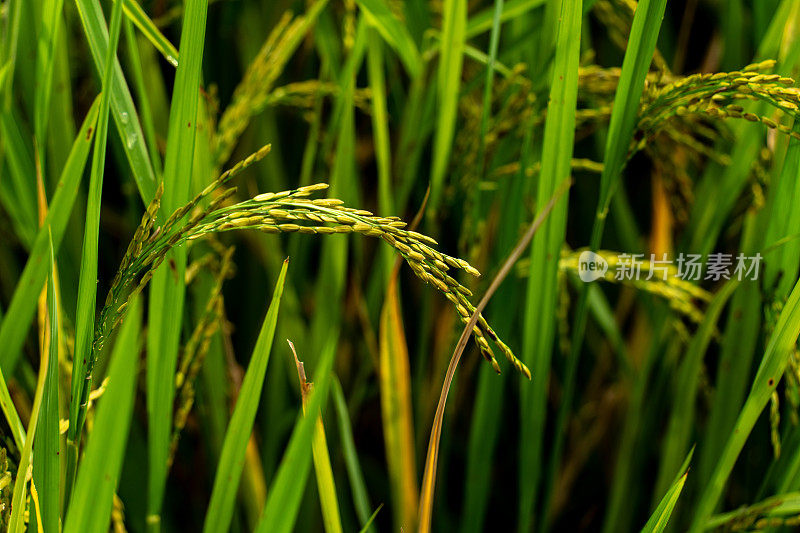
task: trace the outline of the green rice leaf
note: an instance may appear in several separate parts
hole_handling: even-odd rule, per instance
[[[204,533],[229,530],[242,471],[244,466],[246,449],[253,428],[271,351],[288,265],[288,258],[284,263],[250,360],[224,439],[204,526]]]
[[[34,131],[37,144],[40,148],[39,155],[43,160],[46,150],[46,136],[48,121],[50,114],[50,104],[52,91],[55,50],[60,36],[62,21],[63,0],[44,0],[42,4],[41,20],[37,50],[38,54],[36,68],[37,89],[35,96],[34,119]]]
[[[172,44],[163,34],[143,10],[137,0],[123,0],[123,7],[125,14],[139,29],[142,33],[173,67],[178,67],[178,52]]]
[[[533,516],[533,503],[536,499],[542,474],[541,470],[547,387],[555,328],[558,260],[565,238],[568,200],[564,197],[554,207],[552,212],[532,241],[530,256],[530,266],[525,308],[522,361],[530,366],[534,379],[533,383],[523,385],[522,394],[519,482],[519,529],[530,529]],[[582,15],[579,2],[557,0],[554,8],[558,22],[555,46],[555,58],[550,89],[550,103],[545,125],[542,153],[542,169],[536,197],[537,211],[541,211],[565,180],[570,179],[578,88],[579,49]],[[557,444],[556,452],[561,453]],[[556,455],[555,464],[559,463]]]
[[[705,313],[703,321],[689,344],[676,376],[674,398],[661,458],[661,465],[656,485],[656,492],[665,492],[677,465],[690,443],[692,427],[695,420],[694,412],[702,369],[703,359],[711,339],[717,328],[717,323],[724,307],[740,283],[736,280],[730,280],[717,292]]]
[[[371,530],[373,523],[379,512],[382,508],[384,504],[380,504],[370,516],[363,527],[360,531],[360,533],[366,533]]]
[[[103,86],[98,113],[97,126],[94,142],[82,248],[75,328],[75,352],[70,392],[69,427],[67,438],[68,444],[66,494],[68,499],[72,487],[78,455],[78,449],[85,416],[86,401],[90,387],[94,353],[93,344],[97,291],[100,216],[107,144],[108,120],[112,92],[111,85],[122,18],[121,5],[115,5],[111,19],[111,34],[102,76]]]
[[[736,461],[750,433],[782,376],[800,333],[800,283],[797,283],[792,291],[781,313],[770,339],[749,393],[731,434],[702,493],[694,514],[691,531],[701,531],[717,504]]]
[[[45,219],[34,240],[30,255],[22,272],[7,310],[14,320],[3,320],[0,324],[0,346],[5,347],[0,353],[0,367],[7,373],[13,373],[36,307],[37,299],[48,273],[46,258],[49,251],[49,242],[51,235],[55,253],[59,250],[79,187],[91,145],[99,106],[99,98],[97,98],[90,109],[76,138],[57,186]]]
[[[137,113],[128,87],[119,62],[114,58],[112,77],[109,87],[110,91],[111,109],[124,152],[144,205],[148,205],[153,198],[157,187],[156,177],[149,159]],[[99,0],[75,0],[94,63],[97,70],[102,74],[109,47],[109,35]]]
[[[50,418],[53,413],[40,417],[42,403],[46,394],[45,390],[48,384],[48,377],[57,372],[57,368],[50,372],[50,362],[58,359],[58,329],[57,306],[55,294],[55,263],[51,245],[50,250],[50,262],[51,274],[48,289],[50,328],[50,341],[48,345],[48,354],[42,353],[40,366],[27,434],[21,452],[12,494],[12,503],[7,532],[14,533],[25,531],[25,501],[28,490],[28,481],[32,476],[33,445],[36,440],[36,430],[41,418]],[[54,472],[49,465],[46,469],[50,475],[39,488],[46,487],[42,494],[49,494],[53,484],[60,478],[57,464]],[[45,435],[45,440],[50,442],[41,448],[37,448],[37,453],[47,453],[47,459],[52,460],[53,450],[52,444],[53,434]],[[48,523],[58,519],[58,499],[48,504]],[[53,430],[51,419],[45,431]],[[55,450],[58,449],[57,435],[55,435]],[[46,410],[52,410],[52,405],[47,405]]]
[[[385,0],[355,0],[364,14],[367,21],[397,53],[412,78],[418,76],[422,70],[422,60],[413,39],[407,29],[390,10]]]
[[[335,350],[335,344],[332,337],[323,350],[313,380],[314,386],[307,404],[306,417],[301,414],[295,426],[273,482],[268,492],[267,501],[255,533],[287,533],[293,530],[303,493],[305,489],[311,464],[313,432],[317,417],[326,402]]]
[[[56,269],[54,253],[51,245],[50,250],[50,273],[47,290],[47,306],[49,314],[49,341],[40,426],[36,436],[33,470],[33,480],[38,488],[42,522],[45,531],[58,531],[60,522],[60,490],[61,468],[59,417],[59,359],[58,355],[59,343],[59,316],[58,301],[55,283]]]
[[[8,172],[3,172],[3,185],[0,189],[0,202],[11,217],[16,231],[25,247],[30,247],[37,228],[35,189],[35,181],[30,177],[35,176],[35,167],[33,157],[28,139],[30,134],[26,131],[17,114],[12,112],[0,112],[0,138],[5,151],[3,155],[4,165],[8,167]]]
[[[118,483],[125,453],[135,397],[140,347],[141,313],[140,300],[135,297],[129,304],[129,309],[112,352],[106,391],[99,400],[92,432],[89,436],[85,452],[81,460],[75,487],[68,505],[63,529],[64,533],[99,533],[108,531],[111,515],[114,494]]]
[[[466,0],[445,0],[443,4],[443,24],[437,78],[437,99],[438,113],[434,140],[431,173],[431,193],[428,210],[429,215],[433,217],[437,210],[445,184],[445,177],[449,163],[456,123],[466,34],[467,4]]]
[[[672,484],[643,528],[641,533],[661,533],[666,527],[679,497],[685,484],[688,474],[688,466],[694,453],[694,448],[692,448],[689,453],[679,471],[678,477]]]
[[[184,275],[187,261],[186,246],[180,246],[168,252],[167,259],[153,274],[148,311],[147,366],[146,380],[147,390],[149,465],[148,522],[156,524],[160,523],[160,513],[168,472],[168,454],[172,431],[172,409],[175,393],[175,378],[185,297]],[[201,72],[206,26],[208,0],[191,0],[186,3],[180,42],[180,58],[173,88],[164,169],[164,193],[158,218],[162,221],[174,211],[188,201],[192,176],[194,156],[201,82]]]
[[[340,439],[356,512],[359,519],[365,531],[372,530],[369,526],[371,522],[369,511],[371,507],[354,440],[351,421],[345,398],[338,379],[334,377],[333,382],[333,387],[334,404],[337,416]]]
[[[526,15],[530,11],[545,4],[547,0],[510,0],[505,2],[499,19],[501,23]],[[494,7],[489,7],[477,13],[469,18],[466,30],[466,38],[470,39],[492,29],[494,24]]]

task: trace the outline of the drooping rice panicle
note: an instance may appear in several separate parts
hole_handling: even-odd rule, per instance
[[[242,229],[256,230],[266,233],[345,234],[353,233],[382,239],[396,250],[419,278],[437,289],[453,303],[463,323],[467,323],[475,309],[468,298],[472,293],[448,273],[449,269],[461,270],[477,277],[480,273],[464,260],[446,255],[433,248],[434,240],[419,233],[405,229],[406,223],[397,218],[377,216],[368,211],[345,206],[337,199],[309,199],[311,195],[327,188],[327,184],[318,183],[286,191],[263,193],[245,201],[224,205],[234,192],[230,188],[218,193],[205,209],[200,209],[200,204],[213,197],[215,193],[240,172],[266,155],[271,147],[267,145],[226,172],[186,205],[173,212],[156,231],[152,230],[158,207],[158,196],[147,210],[117,273],[100,316],[100,325],[95,340],[95,353],[99,353],[110,331],[123,318],[129,297],[141,291],[172,247],[213,234]],[[481,316],[474,329],[473,336],[482,354],[492,365],[496,372],[501,371],[488,340],[495,344],[514,368],[530,379],[530,372]],[[181,373],[189,371],[181,365]]]

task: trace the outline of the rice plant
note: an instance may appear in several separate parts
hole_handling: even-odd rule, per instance
[[[623,531],[790,530],[800,526],[800,136],[800,4],[793,0],[474,0],[306,0],[0,0],[0,527],[12,532],[328,531]]]

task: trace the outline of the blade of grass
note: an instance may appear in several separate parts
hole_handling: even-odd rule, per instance
[[[492,90],[500,36],[500,18],[503,11],[504,4],[503,0],[495,0],[494,15],[492,22],[492,30],[489,45],[489,51],[486,57],[486,70],[483,95],[479,136],[479,145],[477,161],[482,172],[486,167],[486,136],[490,115],[492,114],[491,103]],[[480,210],[482,206],[480,201],[481,192],[478,187],[473,187],[470,193],[470,202],[474,208],[472,216],[477,218],[481,216]]]
[[[541,474],[547,389],[549,378],[553,340],[555,336],[555,314],[558,289],[557,276],[559,255],[565,239],[568,201],[563,201],[555,206],[551,217],[543,223],[541,232],[532,242],[524,318],[523,349],[522,361],[529,365],[536,380],[529,387],[523,386],[522,392],[519,481],[520,485],[518,526],[521,531],[531,527]],[[578,87],[579,49],[582,13],[580,3],[573,0],[554,0],[553,16],[558,22],[555,38],[555,56],[542,149],[542,166],[537,192],[537,209],[541,210],[549,203],[561,184],[570,177],[573,148]],[[558,425],[552,465],[558,464],[563,426]],[[568,406],[570,391],[567,387],[559,417],[560,421]],[[547,495],[542,520],[546,520]]]
[[[733,429],[711,475],[703,490],[692,521],[691,531],[701,531],[717,504],[736,460],[756,422],[776,387],[785,369],[800,332],[800,283],[797,283],[792,291],[781,313],[770,339],[749,393]]]
[[[141,65],[143,79],[142,89],[136,88],[138,100],[143,102],[145,94],[149,103],[150,111],[149,121],[152,121],[153,135],[152,139],[147,136],[152,134],[145,129],[145,139],[151,143],[150,150],[157,149],[162,163],[157,173],[159,182],[163,173],[163,159],[160,154],[161,144],[166,139],[170,114],[170,93],[172,80],[166,79],[162,74],[162,67],[158,53],[141,38],[137,38],[139,57]],[[148,118],[144,113],[143,103],[136,104],[142,108],[142,127],[147,128]],[[135,69],[131,74],[135,80],[137,75]],[[212,134],[211,129],[206,132]]]
[[[58,359],[58,333],[51,328],[57,327],[57,304],[53,300],[50,309],[50,339],[42,349],[40,357],[40,365],[27,433],[21,452],[13,488],[11,504],[12,504],[7,531],[11,533],[19,533],[25,530],[25,515],[28,478],[32,475],[33,444],[35,443],[37,426],[40,420],[40,411],[45,392],[47,377],[49,373],[48,368],[50,361]],[[55,293],[54,284],[55,272],[53,254],[51,246],[51,276],[51,280],[48,286],[48,294]],[[52,479],[48,481],[48,485],[52,484]]]
[[[13,94],[9,93],[6,110],[25,111],[26,116],[33,116],[33,97],[35,93],[35,72],[33,62],[28,59],[36,57],[37,30],[39,14],[37,9],[29,2],[22,1],[17,25],[13,21],[16,2],[10,2],[4,12],[4,21],[9,21],[9,27],[4,29],[3,33],[7,37],[16,30],[16,35],[13,35],[14,45],[14,57],[15,67],[13,73]],[[22,108],[14,104],[21,103]]]
[[[482,166],[485,165],[485,142],[487,131],[489,118],[491,114],[491,96],[497,57],[500,35],[500,24],[504,6],[503,0],[495,0],[494,15],[492,21],[492,29],[490,39],[489,49],[484,88],[480,128],[480,152],[478,160]]]
[[[492,62],[493,70],[500,74],[505,78],[512,78],[514,75],[513,71],[507,66],[496,59],[492,60],[488,55],[481,50],[469,44],[465,44],[464,49],[464,56],[472,59],[481,64],[487,65]],[[432,38],[436,39],[435,34]]]
[[[434,90],[429,90],[425,75],[412,80],[406,101],[407,103],[400,127],[396,156],[394,160],[396,174],[400,181],[399,191],[396,195],[395,208],[401,209],[408,205],[409,199],[414,185],[418,180],[422,166],[421,162],[429,140],[435,130],[435,114],[437,94]],[[427,69],[429,64],[425,63]]]
[[[127,443],[135,396],[140,348],[141,314],[140,298],[134,297],[130,302],[128,311],[111,355],[107,387],[98,405],[92,431],[88,438],[85,452],[81,460],[75,485],[67,510],[63,531],[67,533],[100,533],[108,530],[111,519],[113,500],[121,470]]]
[[[749,56],[752,51],[746,54],[745,49],[747,41],[745,37],[746,33],[744,26],[744,6],[742,0],[731,0],[721,7],[720,14],[724,45],[723,50],[723,55],[721,63],[721,68],[725,70],[732,70],[737,68],[744,64],[746,55]]]
[[[621,182],[621,174],[626,161],[637,117],[639,102],[644,88],[645,78],[651,63],[666,5],[666,0],[643,0],[637,4],[619,81],[615,94],[613,110],[608,131],[596,218],[592,234],[591,247],[594,251],[599,246],[612,195]]]
[[[107,143],[108,119],[111,100],[111,84],[122,18],[122,10],[120,5],[112,9],[111,24],[111,35],[102,76],[102,86],[93,151],[85,220],[79,280],[75,328],[75,346],[70,395],[67,466],[67,475],[65,489],[65,501],[69,501],[78,459],[78,450],[85,412],[85,401],[91,386],[92,352],[97,293],[99,228]]]
[[[613,348],[617,355],[616,359],[619,363],[626,377],[630,377],[633,371],[626,345],[615,316],[605,295],[598,285],[594,285],[589,288],[588,305],[596,323],[603,331],[608,341]],[[575,284],[579,283],[579,280],[574,280]]]
[[[12,506],[7,531],[11,533],[19,533],[25,530],[25,501],[27,494],[27,485],[30,474],[32,455],[32,444],[35,438],[36,426],[38,422],[43,390],[44,372],[41,372],[38,382],[31,415],[31,420],[27,429],[27,434],[24,446],[22,448],[16,476],[14,483],[11,502]]]
[[[44,222],[37,235],[7,310],[8,314],[15,317],[13,321],[5,320],[0,323],[0,346],[5,347],[0,353],[0,367],[7,373],[13,373],[36,307],[36,301],[47,275],[46,255],[49,249],[49,239],[51,234],[55,252],[58,253],[79,187],[92,141],[99,103],[99,97],[89,110],[82,126],[76,138],[61,176]]]
[[[168,253],[167,261],[153,273],[148,311],[149,334],[147,340],[147,407],[149,426],[148,440],[149,458],[148,527],[150,531],[160,531],[160,513],[168,472],[168,457],[172,428],[172,408],[175,392],[175,373],[177,362],[185,295],[184,275],[187,261],[186,246],[179,246]],[[191,0],[186,3],[179,49],[181,60],[177,68],[172,97],[164,169],[164,193],[160,215],[161,220],[188,201],[193,167],[191,163],[194,159],[202,62],[206,28],[207,0]]]
[[[330,184],[331,194],[348,201],[359,202],[358,176],[356,172],[356,134],[354,93],[356,85],[356,77],[365,53],[368,26],[361,15],[356,23],[353,46],[338,77],[340,93],[334,105],[332,122],[322,148],[322,153],[334,153],[334,158]],[[311,322],[311,340],[316,357],[325,357],[325,350],[336,350],[342,324],[342,307],[340,302],[345,299],[349,243],[347,239],[329,239],[322,244],[320,264],[328,265],[316,279],[315,295],[318,301],[327,301],[335,303],[317,309]]]
[[[425,465],[422,485],[420,494],[419,521],[419,532],[428,533],[431,529],[431,524],[439,445],[446,401],[456,368],[474,327],[477,323],[480,315],[492,296],[524,251],[536,232],[560,198],[566,191],[571,183],[568,178],[561,185],[554,195],[531,224],[514,249],[500,269],[485,293],[462,332],[450,361],[444,381],[431,431]]]
[[[607,136],[597,209],[590,242],[590,250],[597,250],[600,245],[611,199],[615,190],[621,182],[621,174],[626,161],[646,77],[654,52],[667,0],[641,0],[636,8],[616,92]],[[586,321],[588,289],[585,285],[581,291],[576,309],[571,342],[570,365],[575,364],[582,344]],[[614,482],[604,526],[606,532],[618,530],[622,526],[618,522],[627,489],[624,479],[621,483]]]
[[[754,39],[756,43],[761,42],[765,34],[772,17],[777,11],[782,0],[772,0],[765,2],[760,2],[752,5],[753,29]]]
[[[332,384],[334,399],[334,404],[337,416],[339,433],[352,494],[357,516],[365,531],[371,531],[375,528],[369,527],[371,522],[369,511],[371,507],[358,456],[354,441],[351,421],[345,398],[338,379],[334,378]]]
[[[326,401],[334,355],[336,336],[332,336],[323,349],[315,375],[315,387],[311,394],[306,411],[310,416],[300,414],[273,482],[271,486],[263,513],[256,529],[256,533],[287,533],[293,530],[299,509],[300,501],[306,485],[311,461],[311,447],[316,418],[315,414],[320,412]]]
[[[6,14],[7,19],[2,51],[3,53],[2,59],[4,74],[3,97],[3,111],[6,112],[11,108],[12,100],[12,91],[17,55],[23,0],[10,0],[6,5]]]
[[[468,444],[465,489],[461,528],[466,533],[477,532],[483,529],[491,491],[492,460],[494,456],[501,419],[506,378],[482,368],[480,374]],[[523,224],[523,204],[518,201],[524,186],[524,180],[519,179],[504,183],[498,200],[503,207],[500,224],[501,230],[494,255],[495,261],[500,261],[512,250],[517,238],[517,230]],[[506,4],[501,0],[496,0],[493,15],[481,114],[480,133],[479,163],[482,171],[487,168],[485,141],[490,117],[492,113],[491,102],[495,65],[499,46],[502,14]],[[487,316],[492,318],[493,323],[500,325],[510,325],[518,314],[521,297],[519,287],[510,283],[498,289],[497,300],[487,308]],[[472,190],[473,216],[479,220],[483,201],[477,186]]]
[[[757,158],[763,133],[760,129],[748,123],[742,124],[736,123],[734,131],[736,142],[736,149],[732,155],[731,163],[722,169],[715,168],[718,172],[707,171],[696,187],[696,201],[693,206],[687,233],[688,239],[685,249],[690,250],[694,253],[706,253],[710,252],[720,233],[731,210],[746,184],[749,174],[748,169]]]
[[[207,533],[228,530],[233,514],[235,501],[244,464],[247,445],[252,431],[270,356],[288,265],[288,258],[284,263],[250,360],[235,407],[226,431],[203,529]]]
[[[379,368],[380,392],[384,438],[393,506],[394,530],[415,530],[418,508],[418,491],[413,429],[409,359],[399,300],[396,275],[399,268],[395,268],[386,291],[385,300],[380,319]]]
[[[35,182],[32,178],[35,174],[35,165],[29,142],[29,134],[17,114],[13,111],[0,113],[0,135],[5,150],[4,154],[4,162],[8,169],[7,175],[3,181],[4,187],[0,188],[0,200],[11,217],[18,235],[24,247],[29,248],[34,237],[37,227]]]
[[[734,295],[728,314],[727,325],[722,338],[722,347],[716,372],[717,378],[711,410],[703,439],[697,480],[708,480],[740,413],[752,376],[752,362],[759,340],[763,312],[760,286],[745,283]],[[739,191],[746,185],[749,174],[746,169],[754,163],[764,133],[756,129],[734,124],[735,148],[732,163],[714,175],[707,171],[697,188],[693,230],[688,233],[692,252],[709,251],[722,229]],[[767,206],[761,209],[751,208],[745,216],[740,249],[745,256],[753,256],[774,238],[784,235],[785,225],[795,215],[785,210],[792,195],[797,155],[791,140],[782,165],[775,165],[768,190],[769,198]],[[758,57],[780,57],[778,70],[792,75],[797,53],[796,41],[791,37],[797,17],[797,3],[782,2],[761,42]],[[761,287],[775,287],[775,273],[785,267],[783,260],[788,250],[777,251],[767,256]],[[791,288],[796,276],[782,276],[776,297],[785,298]],[[776,147],[776,156],[781,150]]]
[[[43,161],[47,146],[46,135],[50,110],[50,103],[52,91],[55,49],[61,30],[63,0],[47,0],[42,3],[41,23],[39,30],[39,38],[37,50],[36,75],[36,89],[34,111],[34,131],[36,142],[39,148],[40,165],[44,174],[46,167]]]
[[[365,16],[366,20],[397,53],[412,78],[418,76],[422,70],[422,60],[413,39],[407,29],[390,10],[385,0],[355,0]]]
[[[689,452],[679,471],[678,477],[674,480],[657,507],[643,528],[641,533],[661,533],[666,527],[679,497],[685,484],[688,474],[688,467],[694,452],[694,447]]]
[[[138,42],[134,32],[132,23],[127,18],[123,23],[123,30],[126,42],[131,74],[133,78],[138,99],[138,103],[141,110],[141,117],[144,136],[150,156],[151,163],[157,176],[161,176],[163,171],[162,163],[157,143],[157,139],[150,94],[145,83],[145,76],[139,51]]]
[[[766,230],[763,235],[763,243],[770,245],[787,236],[794,234],[800,225],[800,212],[793,207],[800,198],[800,186],[795,179],[800,172],[800,141],[790,138],[781,170],[777,173],[775,185],[771,188],[768,209],[764,209],[764,214]],[[764,286],[775,287],[776,296],[783,298],[787,296],[797,275],[800,258],[800,240],[794,239],[764,254],[768,258],[764,267]],[[800,125],[795,125],[794,130],[800,133]],[[800,12],[800,5],[797,10],[796,15]]]
[[[438,111],[434,141],[431,171],[431,192],[428,215],[432,218],[436,214],[443,190],[445,178],[450,160],[450,156],[457,118],[457,110],[466,35],[467,4],[466,0],[445,0],[443,6],[443,24],[437,76],[437,99]]]
[[[33,460],[33,478],[39,489],[42,520],[44,531],[58,531],[60,520],[60,489],[61,467],[59,448],[60,444],[59,419],[59,369],[58,365],[59,329],[59,318],[55,280],[56,270],[54,253],[51,240],[50,251],[50,274],[47,285],[47,306],[49,313],[49,322],[48,361],[46,367],[40,428],[36,435],[36,453]]]
[[[624,515],[620,520],[626,522],[631,520],[631,506],[627,505],[631,492],[624,493],[624,490],[629,488],[633,474],[639,469],[641,462],[641,452],[637,442],[640,432],[644,433],[642,426],[646,419],[646,412],[648,405],[648,387],[655,364],[665,352],[678,349],[673,346],[680,343],[674,336],[670,337],[671,329],[666,325],[669,315],[669,309],[665,306],[655,308],[652,322],[655,326],[650,334],[654,340],[646,350],[642,358],[642,362],[629,387],[631,391],[616,455],[618,459],[614,467],[614,476],[611,490],[613,499],[618,491],[625,494],[619,498],[623,508],[615,511]]]
[[[732,294],[739,286],[739,280],[730,280],[716,293],[704,316],[703,320],[689,344],[676,376],[673,393],[674,399],[661,454],[661,462],[655,490],[659,494],[667,491],[676,466],[688,447],[695,418],[694,414],[704,356],[712,337],[716,330],[716,325],[724,307]]]
[[[12,400],[4,377],[2,371],[0,371],[0,407],[8,424],[11,429],[12,436],[15,444],[19,449],[23,448],[26,438],[26,432],[16,408]]]
[[[112,78],[109,86],[111,109],[124,152],[144,205],[148,205],[153,198],[157,187],[156,178],[148,156],[136,110],[119,62],[114,58]],[[96,68],[102,75],[109,47],[109,35],[99,0],[75,0],[90,50]]]
[[[487,509],[493,492],[494,457],[498,439],[498,435],[502,422],[503,397],[508,380],[504,375],[498,375],[491,369],[481,364],[478,387],[469,438],[464,501],[462,514],[461,531],[468,533],[477,533],[485,530]],[[502,313],[495,311],[492,315],[492,323],[501,324]],[[497,294],[496,302],[507,301],[503,299],[505,287],[501,287]]]
[[[68,19],[65,12],[58,24],[61,28],[53,47],[53,71],[51,84],[50,105],[50,116],[47,121],[47,145],[38,147],[48,152],[48,162],[44,176],[46,185],[51,192],[55,189],[58,179],[66,164],[79,125],[75,121],[75,117],[80,115],[74,109],[70,58],[72,45],[70,35],[63,29]],[[78,239],[74,239],[76,244],[70,247],[70,262],[77,263],[73,258],[77,258],[79,254],[79,248]],[[62,268],[68,266],[62,263]],[[61,287],[60,292],[65,288]]]
[[[172,44],[155,25],[143,10],[136,0],[123,0],[123,7],[126,17],[136,25],[142,33],[173,67],[178,67],[178,52]]]
[[[317,484],[323,518],[324,529],[328,533],[342,533],[342,528],[333,473],[330,460],[321,412],[316,418],[316,423],[312,440],[312,456],[317,480]],[[289,345],[294,357],[300,383],[304,415],[309,416],[305,411],[307,406],[309,393],[314,383],[307,382],[303,363],[298,358],[293,343],[287,339]]]
[[[384,54],[382,44],[375,30],[370,30],[368,35],[369,45],[367,49],[367,63],[369,80],[373,98],[372,99],[373,111],[371,115],[372,119],[373,135],[378,176],[378,195],[379,213],[386,215],[394,212],[394,202],[392,195],[391,156],[389,126],[389,117],[387,108],[384,69]],[[388,275],[391,271],[393,258],[390,250],[384,248],[382,252],[385,273],[381,279],[388,282]]]
[[[700,452],[697,480],[708,480],[712,470],[734,425],[745,398],[752,371],[752,361],[757,348],[762,316],[760,287],[753,283],[745,283],[732,295],[725,328],[723,332],[713,400]],[[743,233],[740,248],[746,256],[755,256],[758,249],[758,244],[764,234],[760,229],[759,213],[748,213],[745,218]]]
[[[761,225],[768,228],[763,234],[763,242],[774,243],[792,235],[797,226],[795,205],[800,191],[796,187],[800,152],[795,140],[791,139],[788,144],[787,153],[778,177],[778,182],[770,192],[772,197],[759,213]],[[774,249],[771,244],[761,251],[766,258],[762,287],[773,287],[772,296],[775,301],[782,301],[787,295],[793,281],[797,279],[798,261],[797,241],[796,237]],[[780,456],[772,464],[758,496],[763,497],[765,487],[776,487],[779,494],[798,488],[800,456],[797,452],[797,426],[793,426],[783,437]],[[721,439],[728,434],[741,407],[750,373],[739,372],[740,385],[738,403],[724,411],[730,416],[727,430],[715,440],[717,447],[709,452],[709,471],[713,464],[711,459],[717,458],[725,441]],[[752,288],[749,303],[753,308],[742,310],[744,317],[749,318],[758,326],[761,317],[760,294],[757,286]],[[727,362],[730,367],[738,368],[740,357],[750,362],[754,350],[750,350],[751,358],[734,351],[735,345],[730,350]],[[778,479],[772,484],[767,484],[774,478]],[[726,405],[719,405],[720,410],[725,409]],[[786,458],[791,458],[787,463],[782,461]],[[750,346],[756,346],[752,340]],[[793,390],[791,384],[787,390]],[[750,337],[757,337],[752,332]],[[721,370],[723,363],[721,359],[720,364]],[[709,425],[709,436],[712,429]]]
[[[372,530],[372,525],[379,512],[382,508],[384,504],[380,504],[375,510],[369,517],[365,524],[360,531],[360,533],[366,533]]]
[[[486,513],[493,491],[492,482],[495,475],[494,465],[495,449],[498,443],[499,431],[503,423],[503,406],[509,377],[504,374],[498,375],[490,368],[482,365],[470,431],[467,456],[465,490],[461,528],[466,533],[484,531]],[[515,247],[518,239],[518,230],[524,223],[527,209],[519,200],[525,193],[527,185],[521,176],[503,184],[504,188],[497,200],[498,205],[503,206],[499,226],[501,230],[493,256],[493,263],[501,263]],[[511,279],[501,286],[487,308],[486,318],[496,325],[498,335],[504,337],[510,333],[520,315],[519,310],[524,299],[524,289],[518,280]]]
[[[223,352],[223,333],[218,331],[210,338],[210,345],[201,369],[201,376],[199,380],[202,384],[200,402],[206,415],[205,434],[210,452],[209,463],[214,465],[218,464],[226,430],[230,417],[230,411],[228,403],[229,395],[229,380],[220,380],[219,376],[225,375],[225,356]],[[208,273],[203,273],[200,279],[200,285],[195,287],[198,294],[207,295],[212,289],[215,282],[213,276]],[[205,300],[199,297],[195,297],[195,317],[205,313]]]
[[[469,18],[466,30],[466,38],[471,39],[493,28],[496,7],[483,9]],[[541,6],[545,4],[547,0],[510,0],[504,4],[499,21],[501,23],[523,16],[529,11]]]
[[[34,480],[31,478],[30,497],[30,502],[33,507],[35,515],[35,522],[37,531],[43,531],[43,526],[41,514],[41,510],[39,497]],[[31,519],[28,525],[31,525],[31,530],[33,521]]]

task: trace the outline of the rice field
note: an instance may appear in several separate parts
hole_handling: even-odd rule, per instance
[[[489,531],[788,531],[800,526],[800,127],[800,7],[796,0],[377,0],[0,0],[0,527],[10,532],[92,532]]]

